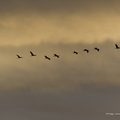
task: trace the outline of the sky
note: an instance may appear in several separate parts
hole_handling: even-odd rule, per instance
[[[0,115],[3,120],[36,120],[40,119],[45,120],[81,120],[99,120],[103,119],[108,120],[118,120],[120,115],[106,115],[106,113],[120,113],[120,99],[119,95],[120,87],[120,76],[119,72],[120,64],[120,50],[115,48],[115,44],[120,45],[120,33],[119,35],[120,27],[119,23],[120,21],[120,1],[116,0],[33,0],[10,0],[12,1],[4,0],[0,0],[0,77],[1,75],[0,84]],[[59,58],[52,57],[55,53],[61,56]],[[51,60],[44,59],[44,54],[51,58]],[[90,50],[89,54],[83,51],[85,48]],[[32,51],[36,56],[32,57],[29,52]],[[97,47],[101,50],[98,52],[93,49]],[[78,55],[72,53],[74,51],[80,52]],[[17,54],[24,58],[19,59],[17,58]]]
[[[115,41],[119,41],[120,37],[119,33],[120,29],[119,20],[120,22],[119,10],[120,12],[119,1],[117,0],[90,0],[92,1],[86,0],[73,0],[43,0],[28,0],[10,0],[12,1],[4,0],[6,1],[1,0],[0,3],[0,17],[1,15],[0,24],[0,33],[1,45],[16,45],[16,46],[32,44],[38,44],[42,42],[51,42],[56,43],[63,42],[70,43],[68,42],[75,43],[82,42],[86,43],[103,42],[107,39],[111,39]]]

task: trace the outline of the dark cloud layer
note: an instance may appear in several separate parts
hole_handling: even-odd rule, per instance
[[[100,89],[94,86],[82,86],[82,90],[73,91],[58,93],[50,93],[34,92],[27,91],[14,93],[9,93],[4,94],[0,93],[0,104],[1,108],[0,111],[1,119],[3,119],[10,120],[8,119],[17,120],[15,119],[22,120],[32,120],[36,119],[36,120],[40,119],[49,120],[57,120],[55,119],[62,120],[60,119],[67,120],[77,120],[81,119],[86,120],[86,119],[93,120],[99,120],[103,119],[108,120],[115,120],[119,119],[119,116],[110,116],[105,114],[108,113],[119,113],[120,109],[119,108],[119,99],[120,101],[119,92],[120,91],[119,86],[107,86],[101,89],[100,87]]]
[[[14,12],[12,13],[20,12],[24,13],[26,12],[30,12],[47,13],[51,12],[56,13],[60,11],[64,12],[63,15],[66,12],[78,12],[76,11],[83,12],[91,12],[89,11],[95,12],[97,12],[93,10],[96,10],[100,11],[107,10],[116,11],[120,10],[119,7],[119,1],[117,0],[105,0],[107,1],[101,0],[90,0],[92,1],[86,0],[60,0],[62,1],[56,0],[25,0],[14,0],[8,1],[10,0],[4,0],[6,1],[1,0],[0,3],[0,9],[1,13],[5,13]]]

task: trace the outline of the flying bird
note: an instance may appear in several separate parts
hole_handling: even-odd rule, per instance
[[[78,52],[77,51],[73,51],[74,54],[78,54]]]
[[[24,58],[18,55],[16,56],[19,58]]]
[[[37,56],[34,54],[32,54],[34,53],[30,51],[31,56]]]
[[[93,49],[96,50],[99,52],[100,49],[96,47]]]
[[[47,56],[43,56],[46,57],[44,58],[49,60],[51,59]]]
[[[59,58],[60,55],[54,54],[54,58],[55,57]]]
[[[120,49],[120,48],[116,43],[115,45],[116,49]]]
[[[85,51],[88,53],[89,53],[89,50],[87,49],[82,50]]]

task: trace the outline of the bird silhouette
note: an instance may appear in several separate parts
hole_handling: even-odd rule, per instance
[[[120,48],[116,43],[115,45],[116,49],[120,49]]]
[[[60,55],[54,54],[54,58],[55,57],[59,58]]]
[[[89,50],[87,49],[82,50],[85,51],[88,53],[89,53]]]
[[[46,57],[44,58],[49,60],[51,59],[47,56],[43,56]]]
[[[73,51],[74,54],[78,54],[78,52],[77,51]]]
[[[96,47],[93,49],[96,50],[99,52],[100,49]]]
[[[34,53],[30,51],[31,56],[37,56],[34,54],[32,54]]]
[[[16,56],[19,58],[24,58],[18,55]]]

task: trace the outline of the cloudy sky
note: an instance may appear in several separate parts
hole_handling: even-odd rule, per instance
[[[90,0],[92,1],[86,0],[73,0],[37,0],[10,0],[12,1],[6,0],[1,0],[0,3],[0,17],[1,15],[0,24],[0,33],[1,45],[18,45],[37,44],[43,42],[51,42],[55,43],[62,42],[70,43],[68,42],[74,43],[83,42],[87,43],[102,42],[107,39],[114,39],[114,41],[119,41],[120,37],[119,33],[120,29],[120,25],[119,24],[120,18],[119,14],[120,10],[119,4],[119,0]]]
[[[0,73],[1,78],[0,81],[0,118],[7,120],[40,120],[38,119],[47,120],[81,120],[99,120],[103,119],[108,120],[118,120],[120,116],[116,115],[110,116],[105,113],[120,113],[120,98],[119,94],[120,88],[120,50],[115,49],[115,44],[120,45],[120,33],[119,35],[120,27],[120,1],[116,0],[10,0],[0,0]],[[51,61],[44,59],[44,54],[51,58]],[[38,56],[32,57],[30,56],[30,51],[31,51]],[[90,50],[90,53],[82,52],[85,48]],[[59,58],[52,57],[55,53],[61,56]],[[20,59],[17,58],[16,53],[24,58]],[[99,52],[95,51],[94,47],[100,48]],[[74,50],[79,52],[79,55],[73,54]]]

